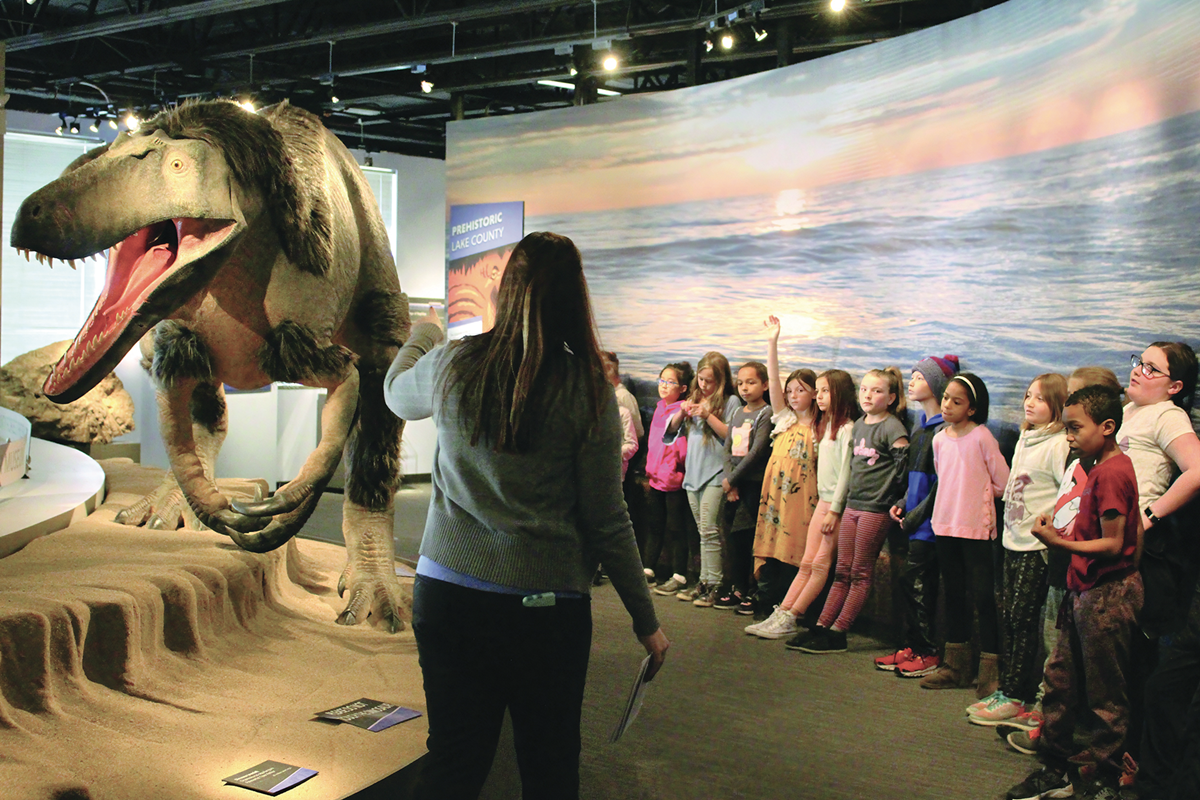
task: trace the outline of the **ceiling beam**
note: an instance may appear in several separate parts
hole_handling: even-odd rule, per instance
[[[176,6],[138,14],[115,15],[89,23],[68,28],[23,35],[10,38],[5,41],[7,53],[21,52],[47,46],[116,34],[128,31],[160,26],[208,16],[241,11],[288,2],[290,0],[203,0],[186,5]]]

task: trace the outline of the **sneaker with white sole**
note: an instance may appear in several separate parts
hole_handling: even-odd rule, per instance
[[[1009,733],[1004,737],[1009,746],[1018,751],[1027,755],[1036,755],[1038,748],[1038,742],[1040,735],[1040,728],[1031,730],[1016,730]],[[1060,796],[1071,796],[1069,794]]]
[[[936,654],[920,655],[914,654],[911,659],[898,665],[895,672],[898,677],[908,679],[920,678],[935,672],[941,664],[940,658]]]
[[[796,633],[797,628],[795,615],[777,605],[772,614],[762,622],[746,626],[745,632],[764,639],[777,639],[788,638]]]
[[[652,591],[656,594],[664,596],[668,596],[675,595],[686,588],[684,583],[680,581],[676,577],[672,577],[652,588]]]
[[[1006,738],[1009,733],[1019,730],[1028,731],[1039,730],[1045,720],[1041,712],[1035,708],[1031,708],[1016,716],[999,723],[996,727],[1001,738]]]
[[[675,596],[677,600],[688,602],[694,601],[700,594],[702,588],[706,585],[702,582],[697,581],[696,583],[677,592]]]
[[[1023,782],[1011,788],[1006,794],[1006,800],[1044,800],[1048,798],[1065,798],[1074,796],[1074,788],[1067,772],[1048,767],[1042,767],[1028,775]]]
[[[697,607],[708,608],[712,608],[717,600],[719,595],[718,588],[713,586],[704,585],[703,591],[698,591],[696,597],[693,601],[693,605]]]
[[[969,716],[985,708],[997,698],[997,697],[1007,699],[1000,690],[997,690],[981,700],[968,706],[965,710]]]
[[[912,659],[915,655],[910,647],[906,647],[902,649],[886,655],[875,658],[874,663],[876,668],[882,671],[895,672],[899,665]]]
[[[1026,711],[1025,706],[1020,702],[1001,695],[982,709],[969,714],[968,719],[971,724],[993,727],[1003,722],[1018,716]]]

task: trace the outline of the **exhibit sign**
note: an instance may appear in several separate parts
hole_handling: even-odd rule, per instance
[[[9,409],[0,407],[0,488],[23,478],[27,468],[31,441],[31,423],[25,417]]]
[[[363,698],[339,707],[316,713],[318,718],[352,725],[373,732],[379,732],[402,722],[421,716],[421,712],[412,709],[367,698]]]
[[[515,201],[451,206],[447,250],[447,289],[448,335],[451,340],[490,330],[494,323],[499,284],[509,257],[524,234],[524,202]]]
[[[316,770],[298,767],[274,761],[265,761],[255,766],[223,779],[224,783],[254,790],[271,795],[277,795],[301,783],[318,774]]]

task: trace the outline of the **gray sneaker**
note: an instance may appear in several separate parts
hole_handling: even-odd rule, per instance
[[[653,587],[652,591],[656,594],[664,596],[669,596],[674,595],[685,588],[685,584],[678,581],[676,578],[673,577]]]
[[[698,597],[703,584],[699,582],[683,589],[676,593],[675,598],[681,601],[692,602]]]
[[[790,637],[796,633],[797,628],[795,615],[777,605],[772,614],[765,620],[757,624],[748,626],[744,629],[746,633],[765,639],[778,639]]]
[[[693,605],[697,607],[709,608],[713,607],[718,597],[718,587],[703,585],[702,590],[698,589],[696,598],[693,601]]]

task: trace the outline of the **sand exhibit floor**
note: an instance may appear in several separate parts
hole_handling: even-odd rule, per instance
[[[343,798],[408,765],[425,752],[425,716],[377,733],[313,719],[315,713],[366,697],[426,711],[412,630],[390,635],[367,624],[347,628],[333,622],[342,605],[335,588],[346,555],[342,547],[304,540],[263,555],[242,552],[224,536],[207,532],[135,530],[112,522],[117,511],[157,485],[163,471],[118,460],[102,462],[108,479],[108,501],[89,517],[0,561],[0,795],[4,800],[186,798],[251,798],[258,793],[222,784],[222,778],[269,759],[318,770],[319,774],[287,792],[288,798]]]

